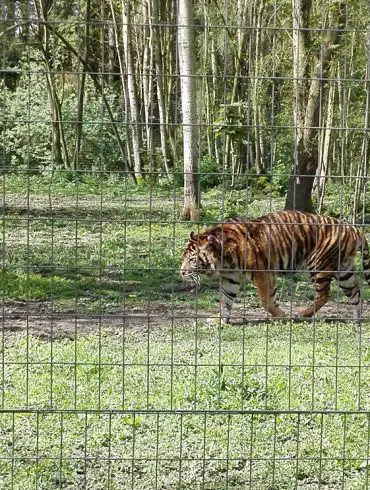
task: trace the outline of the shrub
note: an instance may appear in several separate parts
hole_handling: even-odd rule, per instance
[[[38,63],[31,63],[21,75],[15,91],[9,90],[4,84],[0,84],[0,99],[4,108],[4,117],[0,125],[0,131],[2,135],[2,154],[13,169],[22,169],[43,170],[54,166],[54,151],[52,137],[52,116],[47,91],[45,76]],[[105,113],[101,99],[96,93],[91,81],[88,77],[85,89],[85,97],[82,139],[79,167],[85,169],[113,170],[124,168],[117,142],[112,130],[112,124]],[[61,104],[61,109],[66,148],[70,161],[74,153],[77,118],[77,93],[75,80],[63,81]],[[123,118],[119,113],[121,104],[116,101],[116,95],[106,86],[105,94],[112,108],[116,108],[115,119],[119,122]],[[117,122],[121,138],[125,138],[125,125]],[[57,87],[60,81],[56,79]]]
[[[213,158],[208,156],[202,158],[200,162],[200,187],[202,191],[205,191],[212,188],[217,187],[221,183],[222,179],[222,172],[217,161]]]

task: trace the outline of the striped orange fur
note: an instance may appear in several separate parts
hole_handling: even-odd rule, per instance
[[[300,312],[300,316],[309,317],[315,314],[328,300],[331,280],[334,277],[354,308],[354,317],[359,318],[361,314],[361,297],[354,266],[354,258],[357,250],[361,250],[365,279],[370,285],[370,257],[368,244],[364,235],[360,229],[330,217],[296,211],[282,211],[264,216],[250,221],[232,220],[209,227],[198,234],[192,232],[184,253],[180,273],[184,278],[199,282],[199,274],[218,271],[221,279],[221,319],[224,323],[229,321],[234,300],[240,288],[246,279],[251,280],[257,288],[261,304],[273,317],[285,317],[284,311],[279,307],[276,297],[276,273],[300,269],[309,271],[315,285],[316,293],[314,301]]]

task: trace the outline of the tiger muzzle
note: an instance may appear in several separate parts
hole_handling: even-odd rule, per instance
[[[183,279],[187,282],[198,284],[200,280],[199,275],[197,272],[191,269],[190,269],[185,268],[180,270],[180,274]]]

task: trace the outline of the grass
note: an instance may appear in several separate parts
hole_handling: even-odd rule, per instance
[[[368,409],[370,405],[370,394],[367,390],[370,364],[370,346],[367,341],[370,333],[368,326],[362,326],[360,344],[359,327],[349,324],[341,324],[335,328],[332,324],[309,325],[305,323],[294,325],[269,324],[225,326],[220,329],[200,323],[195,326],[180,323],[175,325],[157,326],[140,330],[121,327],[116,330],[77,336],[76,341],[62,340],[46,341],[22,334],[17,337],[5,337],[2,352],[4,368],[2,386],[7,385],[2,394],[2,406],[8,409],[26,408],[90,409],[128,409],[229,410],[262,409],[281,410],[290,409],[345,410]]]
[[[6,174],[1,178],[4,197],[3,216],[0,229],[3,244],[1,252],[2,266],[0,293],[6,301],[18,300],[29,301],[52,301],[56,312],[78,307],[79,311],[119,311],[122,307],[143,304],[155,300],[164,300],[176,303],[184,300],[183,285],[178,273],[181,254],[190,230],[199,226],[181,221],[181,203],[178,190],[169,188],[134,187],[119,176],[106,176],[99,179],[82,173],[78,178],[62,173],[53,177],[40,175],[22,176]],[[250,201],[248,192],[234,191],[225,194],[221,191],[211,190],[203,196],[203,208],[202,223],[214,222],[235,214],[253,216],[282,208],[282,199]]]
[[[5,337],[3,351],[2,405],[8,409],[61,410],[11,414],[5,411],[0,416],[0,488],[35,489],[41,489],[72,488],[85,488],[141,489],[164,488],[204,488],[213,489],[236,488],[268,489],[315,488],[312,482],[334,488],[365,488],[368,469],[366,462],[368,448],[369,416],[365,413],[314,413],[321,410],[338,411],[368,410],[370,402],[369,382],[370,344],[360,340],[358,325],[301,324],[291,325],[272,324],[214,327],[200,323],[195,326],[180,323],[146,329],[117,327],[68,340],[46,341],[20,333]],[[284,413],[248,413],[248,410],[280,410]],[[369,338],[370,326],[362,326],[362,339]]]
[[[164,315],[154,322],[129,322],[83,331],[78,327],[67,335],[32,336],[33,329],[3,329],[0,344],[0,490],[112,489],[211,490],[240,489],[266,490],[369,489],[370,407],[370,323],[357,325],[343,322],[327,323],[319,319],[313,323],[269,323],[214,326],[184,318],[189,312],[202,314],[217,308],[218,284],[208,279],[198,298],[186,291],[178,273],[182,250],[193,225],[181,221],[180,190],[166,186],[132,186],[120,176],[100,176],[66,174],[21,176],[6,174],[2,176],[3,202],[0,292],[5,310],[17,313],[18,301],[25,302],[32,312],[33,301],[55,314],[124,314],[127,310],[147,312],[153,303],[160,313],[169,310],[182,312],[184,319],[167,320]],[[283,207],[280,199],[257,201],[245,191],[224,192],[214,189],[204,194],[201,225],[236,214],[254,216]],[[312,297],[312,288],[307,288],[307,277],[279,279],[280,301],[302,302]],[[254,288],[248,285],[238,299],[245,309],[259,305]],[[343,299],[343,295],[333,288],[333,297]]]
[[[178,189],[172,188],[134,187],[118,176],[107,176],[96,179],[82,173],[78,178],[56,173],[51,180],[50,175],[3,175],[4,208],[0,231],[3,237],[2,258],[3,267],[0,294],[7,300],[40,301],[53,301],[55,311],[69,310],[77,305],[80,310],[102,312],[134,304],[157,300],[183,301],[183,285],[178,273],[181,254],[190,231],[198,226],[181,221],[181,202]],[[223,209],[223,192],[213,190],[204,195],[203,223],[215,222],[237,212],[234,204],[228,212]],[[252,216],[261,212],[261,204],[252,202],[247,209]],[[246,203],[247,193],[243,200],[240,196],[232,201],[240,207]],[[276,200],[272,203],[266,203],[266,213],[272,206],[278,208],[281,203]]]

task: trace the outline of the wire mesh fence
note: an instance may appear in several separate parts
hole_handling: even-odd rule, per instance
[[[1,196],[0,489],[276,489],[368,489],[370,485],[370,334],[365,243],[358,243],[355,267],[362,299],[361,318],[354,320],[352,310],[357,300],[351,267],[339,257],[354,250],[349,234],[369,235],[368,153],[370,90],[369,2],[216,2],[194,1],[187,10],[188,1],[4,1],[0,3],[1,21],[0,140]],[[293,219],[275,236],[269,225],[264,272],[284,271],[259,296],[254,281],[259,270],[246,262],[247,250],[239,255],[239,269],[249,277],[234,299],[235,267],[228,263],[225,225],[239,217],[249,230],[258,217],[294,208],[340,219],[322,232],[330,239],[322,256],[334,257],[335,265],[328,271],[328,262],[313,267],[299,255],[308,244],[288,235],[297,224]],[[199,247],[203,230],[220,224],[222,232],[221,275],[227,273],[229,290],[216,274],[202,274],[201,282],[186,283],[180,273],[184,250],[193,231],[198,255],[195,269],[201,272]],[[327,303],[310,318],[295,317],[316,298],[309,272],[337,274]],[[276,322],[261,305],[274,295],[287,317]],[[234,302],[230,321],[221,322],[220,298]],[[262,257],[262,240],[250,249]],[[314,243],[312,253],[321,256],[319,244]],[[232,234],[243,226],[234,221]],[[301,225],[297,233],[311,234]],[[273,266],[275,254],[282,260]],[[338,227],[338,242],[333,242]]]

